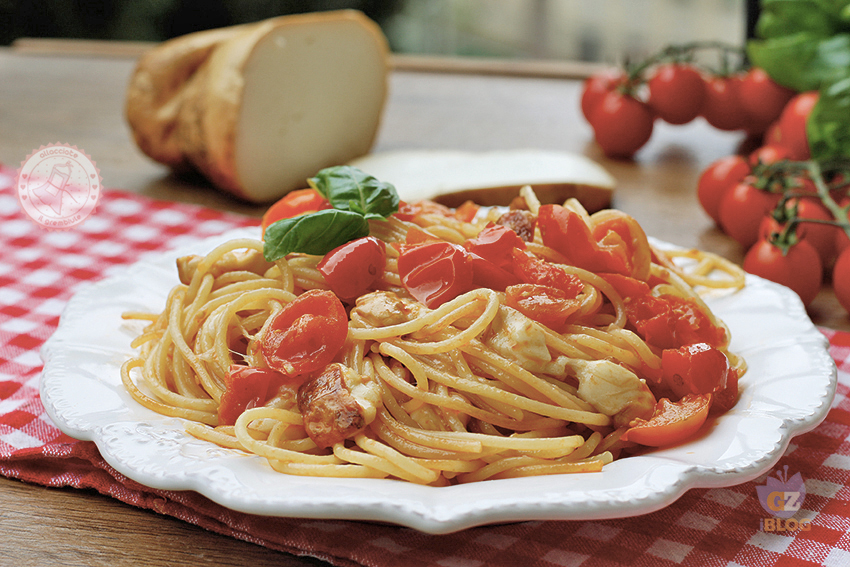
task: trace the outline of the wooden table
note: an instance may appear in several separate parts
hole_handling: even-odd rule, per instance
[[[744,137],[739,133],[718,132],[700,121],[684,126],[657,125],[652,138],[632,163],[604,159],[579,111],[581,66],[514,65],[487,66],[427,61],[428,66],[401,59],[392,76],[390,96],[375,150],[408,149],[452,149],[481,150],[523,148],[555,149],[583,154],[603,164],[618,181],[613,204],[637,218],[648,234],[679,245],[700,247],[740,262],[743,250],[714,227],[695,200],[697,175],[715,159],[735,152]],[[112,56],[24,49],[0,48],[0,162],[15,167],[40,145],[59,142],[78,145],[96,160],[105,185],[153,197],[193,203],[258,216],[262,209],[237,201],[206,186],[201,181],[176,178],[136,150],[122,116],[124,90],[133,66],[133,49],[115,50]],[[116,500],[79,490],[47,489],[0,477],[0,555],[10,564],[111,565],[137,564],[142,556],[146,565],[309,565],[322,563],[312,559],[298,558],[218,535],[174,519],[124,505]],[[829,288],[822,291],[810,309],[811,318],[819,325],[850,331],[850,322]]]

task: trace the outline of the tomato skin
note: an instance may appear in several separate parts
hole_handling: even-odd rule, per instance
[[[398,269],[403,285],[415,299],[432,309],[472,289],[474,273],[469,253],[462,247],[442,240],[412,245],[404,245],[400,247],[401,254],[398,259]]]
[[[350,299],[363,294],[382,276],[386,265],[385,243],[375,237],[367,236],[349,242],[338,247],[326,254],[317,266],[318,271],[323,275],[326,282],[334,293],[342,299]]]
[[[671,124],[678,125],[688,123],[697,117],[700,113],[705,95],[705,83],[700,73],[692,66],[680,64],[666,64],[658,67],[654,72],[648,82],[649,95],[647,103],[659,118]]]
[[[531,254],[519,249],[515,249],[512,254],[512,271],[523,283],[552,287],[562,290],[571,297],[575,297],[583,291],[584,285],[580,279],[572,274],[568,274],[562,269],[536,257]]]
[[[746,112],[751,123],[750,127],[753,131],[762,132],[766,130],[770,124],[778,119],[787,103],[794,96],[795,91],[777,84],[762,68],[752,67],[741,80],[738,88],[741,105]]]
[[[472,267],[473,273],[473,287],[492,289],[498,291],[504,291],[509,286],[520,283],[520,279],[514,275],[510,269],[505,269],[482,257],[477,254],[469,252],[469,261]]]
[[[661,447],[673,445],[683,442],[697,433],[707,419],[712,397],[711,394],[699,395],[689,394],[677,402],[672,402],[666,398],[659,400],[653,415],[648,421],[638,418],[632,421],[629,428],[620,439],[648,446]]]
[[[836,251],[835,245],[837,232],[844,232],[836,226],[814,222],[800,222],[797,230],[802,230],[803,238],[809,241],[819,254],[824,267],[834,258]],[[810,197],[790,199],[788,203],[797,205],[797,211],[799,219],[811,219],[825,221],[832,221],[833,217],[831,213],[818,198]]]
[[[615,89],[626,81],[626,76],[621,70],[615,69],[610,69],[593,75],[584,81],[582,90],[581,101],[581,110],[584,117],[589,122],[593,110],[605,94]]]
[[[237,365],[231,365],[226,380],[226,389],[220,400],[218,410],[219,425],[233,425],[241,414],[248,409],[264,405],[287,379],[284,375],[274,370]]]
[[[781,145],[775,144],[767,144],[758,148],[749,154],[748,159],[751,166],[755,167],[759,165],[770,165],[785,160],[791,160],[791,153],[789,149]]]
[[[330,203],[315,190],[311,188],[291,191],[286,195],[269,207],[263,216],[261,225],[264,233],[268,226],[279,220],[290,218],[310,212],[326,209],[331,207]]]
[[[695,343],[683,346],[678,349],[665,349],[662,353],[662,364],[663,378],[674,394],[681,398],[688,394],[706,394],[724,390],[726,386],[727,377],[730,368],[728,359],[723,352],[706,343]]]
[[[726,333],[722,328],[714,326],[708,318],[693,300],[670,295],[653,296],[646,295],[641,297],[634,297],[626,302],[626,310],[629,322],[646,342],[660,349],[677,349],[685,345],[697,343],[707,343],[715,347],[724,344],[726,340]]]
[[[467,240],[464,245],[470,252],[474,253],[504,269],[511,269],[513,252],[514,249],[525,249],[526,245],[514,231],[507,227],[500,225],[494,225],[483,228],[475,238]]]
[[[728,190],[721,200],[719,208],[720,225],[724,232],[730,236],[745,248],[752,246],[758,238],[759,225],[763,217],[776,206],[780,198],[778,194],[759,189],[754,184],[756,179],[748,177],[741,182],[735,185]]]
[[[745,128],[747,124],[747,114],[741,105],[738,92],[740,81],[739,77],[727,77],[715,76],[706,80],[706,89],[701,114],[710,125],[720,130],[731,131]]]
[[[800,161],[809,159],[810,153],[806,128],[808,117],[819,99],[819,94],[816,90],[795,95],[786,105],[779,118],[779,125],[781,144],[788,148],[793,160]]]
[[[523,283],[507,287],[505,291],[507,305],[519,311],[531,319],[553,330],[558,331],[565,325],[571,315],[580,309],[580,302],[574,297],[569,297],[567,293],[560,289],[549,286]]]
[[[289,377],[301,377],[302,382],[312,372],[320,370],[333,360],[344,344],[348,333],[348,318],[344,306],[333,292],[326,290],[311,290],[301,294],[274,316],[261,343],[261,352],[266,363],[269,367]]]
[[[480,207],[472,201],[466,201],[456,208],[454,215],[457,219],[466,222],[471,222],[475,217],[479,211]]]
[[[839,255],[833,268],[832,281],[834,292],[839,303],[846,311],[850,312],[850,248],[847,248]]]
[[[630,95],[625,94],[615,90],[605,94],[592,110],[589,121],[594,131],[596,141],[606,156],[610,158],[621,159],[630,159],[650,138],[653,130],[655,116],[646,104]]]
[[[813,246],[805,239],[800,240],[789,248],[787,254],[783,255],[782,250],[767,240],[761,239],[746,253],[742,267],[748,272],[788,287],[798,294],[804,305],[808,306],[814,299],[821,287],[823,275],[823,269],[819,254]]]
[[[719,213],[720,202],[728,189],[740,182],[751,173],[751,167],[744,157],[737,155],[731,155],[719,159],[709,165],[699,178],[697,190],[697,197],[704,211],[719,225],[720,220]]]

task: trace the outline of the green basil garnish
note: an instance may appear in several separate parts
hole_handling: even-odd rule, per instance
[[[308,180],[309,184],[330,202],[333,208],[341,210],[346,210],[358,213],[368,219],[375,218],[386,218],[391,214],[397,212],[399,205],[399,197],[393,185],[381,181],[352,166],[339,166],[320,170],[316,176]]]
[[[349,166],[339,166],[321,170],[315,177],[308,180],[309,184],[330,202],[332,208],[278,221],[267,227],[264,236],[264,256],[267,261],[275,261],[293,252],[315,255],[323,255],[348,242],[369,235],[368,219],[384,219],[399,210],[399,197],[393,185],[380,181],[356,168]]]

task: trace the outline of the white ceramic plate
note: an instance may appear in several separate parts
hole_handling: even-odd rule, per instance
[[[711,298],[708,305],[732,328],[732,348],[746,358],[750,369],[741,382],[741,398],[732,410],[715,421],[703,436],[684,445],[617,461],[597,473],[500,480],[441,488],[425,487],[394,480],[305,478],[275,473],[262,458],[214,446],[185,435],[181,420],[162,416],[138,405],[122,388],[118,367],[132,353],[129,344],[139,329],[121,320],[120,315],[125,310],[162,310],[167,294],[176,281],[175,258],[188,253],[206,253],[216,245],[236,236],[259,236],[257,229],[241,229],[142,261],[80,291],[70,300],[56,332],[42,348],[45,365],[41,383],[41,396],[48,413],[61,430],[75,438],[94,441],[108,463],[128,477],[152,488],[196,491],[226,507],[243,512],[272,516],[387,521],[431,533],[446,533],[481,524],[526,520],[615,518],[647,513],[669,505],[690,488],[728,486],[749,481],[771,468],[782,455],[792,437],[814,428],[826,415],[833,398],[837,373],[824,336],[813,326],[797,296],[785,288],[751,276],[744,291]]]

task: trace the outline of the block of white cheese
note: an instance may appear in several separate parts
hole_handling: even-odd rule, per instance
[[[410,202],[428,199],[453,207],[470,200],[484,206],[509,205],[523,185],[531,185],[542,203],[562,203],[569,198],[576,198],[591,212],[610,207],[615,180],[602,166],[582,155],[566,152],[532,149],[490,151],[403,150],[372,153],[354,160],[350,164],[379,179],[394,184],[402,200]]]
[[[216,186],[251,202],[272,202],[293,189],[304,187],[306,180],[324,167],[341,164],[368,152],[376,136],[387,93],[389,52],[386,39],[377,25],[360,12],[345,10],[285,16],[255,23],[186,35],[160,44],[141,57],[131,79],[126,98],[126,115],[139,148],[153,159],[177,169],[196,168]]]

